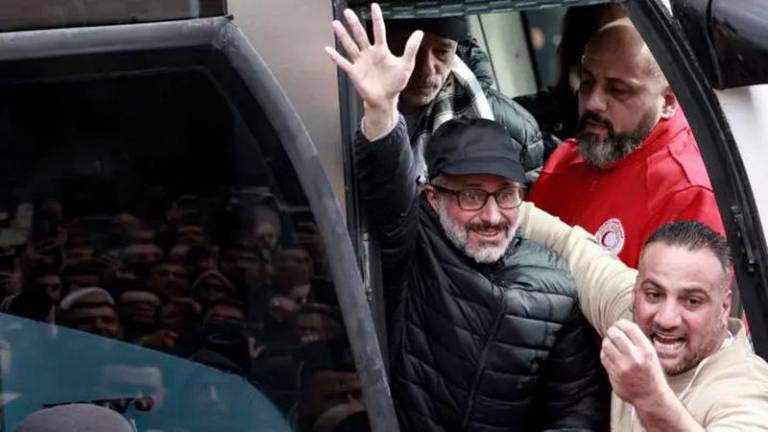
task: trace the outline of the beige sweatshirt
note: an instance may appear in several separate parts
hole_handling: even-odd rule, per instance
[[[734,338],[725,343],[721,350],[702,361],[697,368],[676,376],[667,377],[667,382],[694,419],[708,431],[768,431],[768,364],[754,354],[740,322],[732,318],[728,326]],[[621,318],[631,319],[632,292],[637,273],[597,244],[593,236],[579,227],[571,227],[528,203],[523,203],[519,217],[524,237],[544,244],[558,252],[568,262],[576,284],[582,310],[586,318],[602,336],[613,323]],[[632,407],[613,394],[611,404],[611,430],[625,432],[644,431]]]

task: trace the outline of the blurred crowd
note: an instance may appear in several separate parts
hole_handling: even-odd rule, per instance
[[[264,189],[221,193],[214,196],[179,196],[154,217],[127,212],[116,214],[69,214],[67,203],[53,198],[40,200],[32,205],[28,223],[18,223],[18,210],[16,225],[29,225],[23,240],[14,246],[6,246],[0,259],[0,276],[2,280],[2,312],[67,327],[114,340],[123,341],[195,361],[246,378],[290,418],[297,430],[333,430],[342,421],[367,424],[356,374],[334,288],[328,276],[322,239],[308,209],[287,206]]]

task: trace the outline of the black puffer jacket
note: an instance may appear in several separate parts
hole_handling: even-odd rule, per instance
[[[608,413],[607,407],[599,404],[601,389],[596,348],[591,341],[591,330],[579,312],[572,280],[563,261],[552,251],[532,242],[516,238],[501,262],[491,265],[478,265],[453,246],[443,233],[438,217],[424,199],[417,196],[405,123],[402,118],[395,130],[379,141],[370,143],[359,133],[356,151],[358,176],[363,202],[371,223],[377,231],[382,252],[389,316],[389,342],[392,391],[403,431],[476,431],[599,430]]]

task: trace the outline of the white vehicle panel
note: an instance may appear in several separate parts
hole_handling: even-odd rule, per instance
[[[727,118],[734,138],[739,148],[742,160],[749,179],[753,195],[760,214],[760,219],[763,229],[768,226],[768,186],[768,170],[765,166],[768,162],[768,85],[730,89],[716,92],[722,108]]]

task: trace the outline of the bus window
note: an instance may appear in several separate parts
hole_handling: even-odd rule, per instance
[[[3,306],[0,315],[0,357],[3,404],[2,430],[11,430],[29,414],[41,408],[79,402],[108,406],[127,416],[140,431],[176,431],[313,430],[316,425],[367,424],[361,390],[325,254],[326,246],[293,167],[260,107],[222,90],[236,81],[221,83],[202,67],[172,68],[77,75],[66,79],[35,79],[35,74],[57,66],[38,60],[2,66],[5,78],[0,84],[0,262]],[[119,62],[147,62],[146,56],[124,57]],[[245,106],[256,126],[243,120]],[[81,59],[68,65],[103,61]]]
[[[166,0],[161,2],[146,0],[30,0],[20,7],[18,3],[10,1],[0,3],[0,31],[12,31],[49,28],[90,26],[112,24],[121,24],[219,16],[226,15],[226,0]]]

